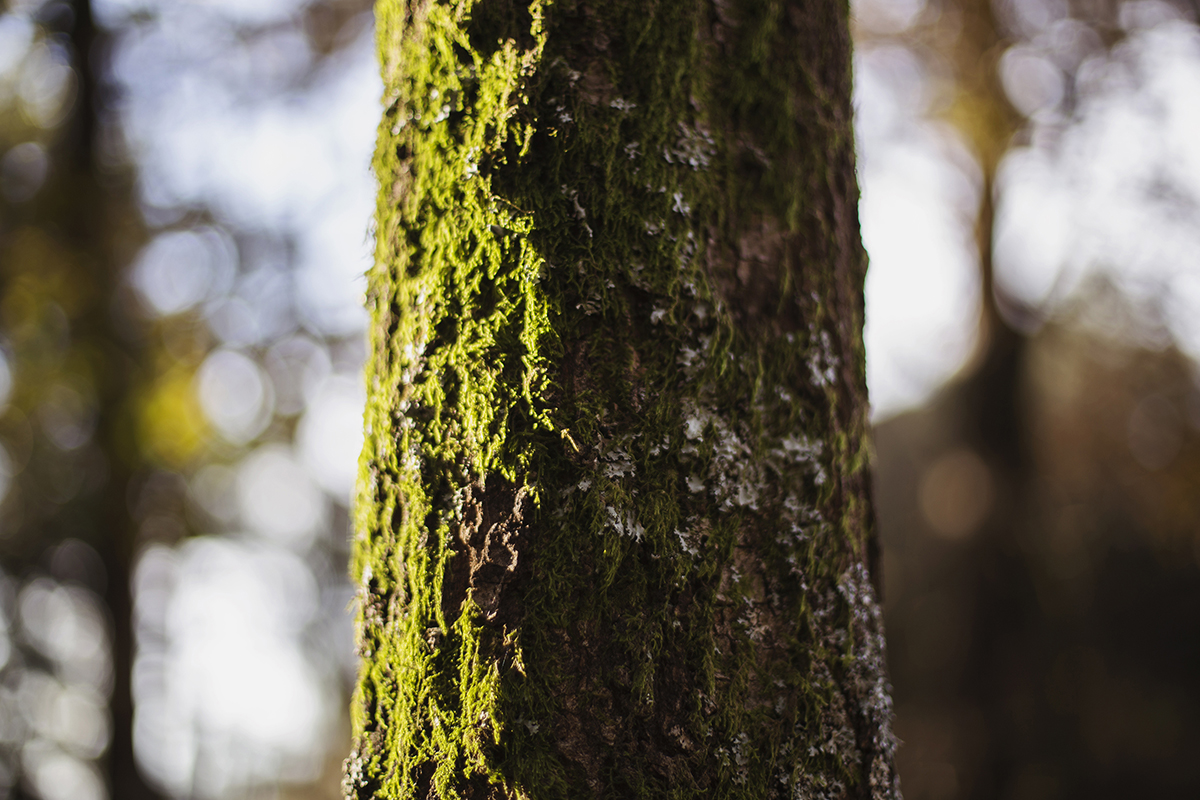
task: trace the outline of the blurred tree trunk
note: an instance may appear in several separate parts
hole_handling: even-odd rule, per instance
[[[887,547],[891,551],[888,599],[892,606],[939,590],[952,599],[949,610],[926,606],[906,617],[891,611],[898,649],[895,661],[901,737],[911,745],[900,761],[916,795],[985,799],[1007,796],[1032,733],[1013,729],[1013,672],[1024,651],[1016,643],[1036,624],[1034,591],[1018,548],[1017,534],[1028,521],[1029,485],[1033,472],[1023,378],[1029,339],[1011,323],[1024,312],[996,282],[994,257],[998,169],[1027,120],[1010,104],[997,67],[1013,40],[992,0],[938,0],[930,23],[914,39],[945,60],[953,82],[945,119],[957,128],[980,168],[980,194],[974,229],[980,272],[980,314],[977,349],[960,374],[930,402],[928,411],[909,413],[882,423],[876,431],[880,467],[879,502]],[[904,521],[907,508],[895,498],[930,494],[931,462],[965,452],[982,468],[986,487],[965,500],[984,505],[970,530],[935,536],[931,542],[909,534]],[[935,759],[919,725],[921,713],[936,714],[948,706],[957,711],[955,748],[970,755],[953,762],[958,771],[951,787],[931,791],[920,773]],[[944,664],[929,656],[930,668],[911,654],[942,631],[941,619],[964,614],[964,643],[950,641],[939,648]]]
[[[991,734],[989,744],[970,780],[964,780],[962,796],[984,800],[1001,797],[1016,779],[1034,733],[1013,724],[1013,671],[1032,672],[1030,648],[1021,645],[1038,626],[1036,595],[1017,538],[1030,523],[1030,491],[1035,472],[1030,451],[1031,433],[1023,379],[1030,340],[1010,321],[1023,312],[997,284],[995,270],[995,239],[998,168],[1026,121],[1013,107],[1001,83],[998,63],[1011,42],[991,0],[960,0],[962,26],[953,53],[961,90],[956,122],[967,138],[981,166],[981,188],[975,228],[981,276],[981,314],[978,351],[955,393],[963,443],[987,465],[994,497],[971,542],[972,560],[965,568],[972,591],[973,636],[967,649],[958,688],[961,697],[979,712]]]
[[[378,148],[377,260],[368,282],[372,347],[353,574],[361,588],[358,633],[363,663],[354,705],[355,749],[346,765],[347,796],[360,798],[493,797],[898,797],[879,610],[875,598],[862,324],[865,259],[859,239],[851,118],[848,7],[834,0],[643,3],[627,1],[393,3],[376,7],[387,105]]]
[[[95,397],[96,442],[104,460],[99,483],[56,511],[50,526],[43,528],[33,546],[46,549],[57,538],[76,536],[96,548],[106,571],[103,598],[110,615],[113,680],[109,702],[112,730],[104,765],[112,798],[123,800],[152,800],[159,795],[141,777],[134,754],[132,679],[134,640],[131,584],[135,526],[129,509],[129,484],[140,459],[128,417],[139,350],[124,317],[130,310],[118,300],[128,248],[143,237],[129,179],[111,166],[106,176],[98,159],[100,116],[104,111],[104,34],[95,27],[90,0],[72,0],[69,13],[54,9],[69,30],[78,88],[74,106],[52,154],[59,184],[46,189],[58,203],[50,209],[50,220],[60,244],[75,250],[75,290],[87,300],[72,326],[73,346],[84,354]]]

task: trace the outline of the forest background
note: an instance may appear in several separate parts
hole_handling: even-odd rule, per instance
[[[381,94],[365,0],[9,1],[0,17],[0,796],[55,799],[338,797],[352,661],[347,504],[361,435],[362,291],[374,184],[368,170]],[[1200,780],[1200,460],[1200,36],[1195,5],[1147,0],[864,0],[854,6],[861,215],[871,266],[867,288],[868,375],[873,399],[886,609],[902,786],[911,798],[1196,797]]]

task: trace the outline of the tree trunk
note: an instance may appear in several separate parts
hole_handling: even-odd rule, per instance
[[[387,104],[378,149],[377,255],[367,294],[373,322],[353,575],[361,587],[358,629],[363,664],[354,704],[355,748],[346,767],[347,796],[358,798],[609,797],[898,798],[880,616],[870,575],[874,562],[862,325],[865,260],[859,237],[851,119],[848,8],[840,0],[402,2],[376,7]]]
[[[134,526],[126,500],[130,476],[137,466],[137,451],[129,440],[128,409],[139,342],[130,335],[124,311],[114,299],[124,275],[122,250],[142,235],[128,177],[98,163],[96,148],[106,103],[103,69],[106,36],[95,27],[90,0],[73,0],[66,4],[46,4],[35,16],[39,38],[69,44],[76,94],[60,127],[37,134],[48,147],[51,167],[46,185],[21,205],[7,205],[0,214],[4,340],[18,380],[13,405],[24,412],[18,423],[8,414],[5,445],[15,438],[11,431],[35,416],[54,386],[79,388],[96,430],[70,448],[51,443],[41,433],[25,432],[28,463],[17,471],[5,502],[0,556],[7,569],[20,576],[49,565],[51,548],[73,537],[96,549],[106,575],[98,575],[81,566],[77,574],[55,574],[56,579],[81,582],[100,593],[111,616],[112,685],[109,700],[110,743],[96,765],[106,774],[110,795],[121,800],[155,800],[159,794],[142,779],[134,756],[132,678],[134,634],[129,580],[134,556]]]

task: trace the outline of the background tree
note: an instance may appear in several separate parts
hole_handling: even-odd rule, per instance
[[[127,170],[101,168],[98,141],[104,124],[105,90],[101,41],[87,0],[43,5],[33,17],[35,44],[27,56],[19,100],[6,107],[3,216],[0,226],[0,262],[3,266],[2,333],[6,341],[6,375],[15,382],[3,424],[6,479],[13,480],[1,512],[6,533],[0,551],[3,569],[20,576],[43,571],[41,579],[21,596],[19,613],[29,634],[8,665],[7,683],[20,683],[28,703],[57,708],[63,724],[55,725],[52,712],[38,722],[43,736],[29,747],[20,767],[13,752],[2,784],[21,782],[15,793],[53,794],[57,787],[70,786],[82,797],[100,797],[107,782],[116,796],[154,798],[133,765],[131,674],[133,639],[129,579],[135,543],[124,492],[140,460],[130,434],[129,413],[140,341],[113,301],[124,259],[142,237]],[[22,717],[11,707],[3,713],[17,726]]]
[[[347,764],[347,789],[355,797],[612,796],[897,797],[882,635],[869,569],[874,567],[861,324],[865,259],[859,242],[851,123],[848,9],[840,2],[522,3],[490,0],[473,3],[380,3],[376,10],[387,106],[378,148],[377,256],[367,292],[372,318],[366,425],[353,574],[360,586],[359,645],[364,661],[354,707],[355,750]]]
[[[879,512],[885,553],[887,614],[901,751],[898,760],[908,798],[1190,796],[1198,786],[1190,764],[1200,740],[1200,703],[1191,676],[1198,667],[1193,609],[1200,600],[1200,572],[1195,564],[1195,501],[1180,486],[1196,481],[1195,366],[1169,328],[1167,286],[1140,290],[1127,277],[1164,254],[1152,240],[1177,235],[1168,220],[1191,213],[1196,191],[1181,170],[1152,171],[1165,146],[1151,134],[1122,150],[1126,163],[1151,166],[1102,203],[1140,221],[1133,241],[1078,230],[1078,222],[1055,217],[1059,235],[1074,241],[1062,264],[1041,258],[1046,273],[1073,266],[1103,274],[1072,289],[1065,278],[1038,303],[1022,297],[1016,270],[1031,270],[1000,243],[1005,222],[1048,213],[1049,204],[1021,191],[1015,166],[1029,156],[1077,166],[1055,173],[1051,184],[1081,207],[1097,189],[1087,170],[1122,174],[1079,132],[1097,128],[1096,108],[1113,102],[1109,79],[1125,80],[1137,98],[1121,109],[1157,107],[1155,126],[1168,129],[1171,99],[1156,93],[1154,70],[1141,54],[1174,38],[1195,42],[1195,9],[1184,3],[1038,3],[951,0],[925,4],[902,32],[860,32],[863,46],[902,44],[925,65],[930,117],[950,123],[978,169],[979,202],[971,212],[981,278],[981,324],[975,356],[927,405],[877,425]],[[1175,263],[1181,273],[1196,267],[1186,256]]]

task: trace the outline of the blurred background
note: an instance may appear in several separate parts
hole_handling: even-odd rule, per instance
[[[345,709],[354,668],[347,579],[348,501],[361,434],[364,281],[374,189],[369,167],[379,100],[369,0],[0,0],[0,799],[336,798],[349,735]],[[1200,220],[1200,33],[1192,0],[859,0],[854,4],[862,224],[869,255],[867,342],[877,450],[877,489],[902,782],[908,799],[1200,797]]]
[[[863,234],[872,264],[867,283],[867,344],[876,436],[876,495],[882,542],[889,659],[895,690],[900,775],[907,799],[1200,798],[1200,371],[1200,40],[1195,3],[1156,0],[865,0],[856,8],[857,90]]]
[[[87,800],[157,798],[336,797],[349,738],[345,707],[355,667],[349,613],[347,507],[361,441],[362,291],[375,186],[368,170],[381,90],[374,57],[370,3],[365,0],[95,0],[12,2],[0,16],[0,521],[0,797]]]

